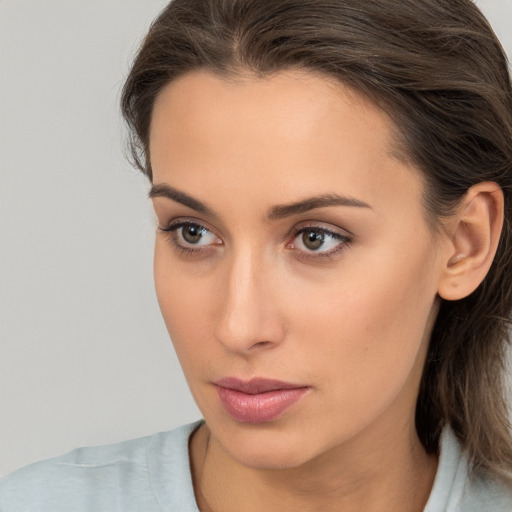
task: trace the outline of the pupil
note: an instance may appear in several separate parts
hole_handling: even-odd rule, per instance
[[[308,232],[303,232],[303,243],[308,249],[315,250],[319,249],[323,245],[324,241],[324,235],[321,233],[312,231]]]
[[[197,226],[191,225],[192,226],[187,226],[183,231],[183,237],[187,242],[192,243],[196,243],[201,239],[202,235],[201,229]]]

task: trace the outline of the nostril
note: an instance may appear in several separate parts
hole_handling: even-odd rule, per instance
[[[268,341],[262,341],[255,343],[251,348],[251,349],[262,348],[268,346],[266,345],[271,345],[272,343]]]

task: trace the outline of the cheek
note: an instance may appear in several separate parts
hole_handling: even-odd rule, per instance
[[[194,345],[194,341],[202,338],[194,334],[201,326],[201,320],[205,318],[201,311],[200,299],[203,295],[198,293],[190,274],[178,264],[169,254],[170,250],[165,241],[157,239],[155,247],[154,266],[154,277],[156,293],[161,312],[177,354],[181,361],[186,349]],[[187,340],[186,345],[183,340]]]
[[[170,250],[166,240],[157,239],[155,247],[154,266],[154,277],[156,293],[161,312],[176,353],[186,378],[193,393],[196,379],[202,380],[206,375],[205,370],[212,367],[212,361],[217,360],[220,355],[220,345],[212,341],[219,304],[221,296],[218,283],[213,276],[212,269],[207,266],[203,268],[189,263],[180,262]]]
[[[290,334],[297,342],[310,368],[317,372],[320,383],[353,411],[360,404],[375,400],[381,395],[383,401],[389,400],[400,391],[413,370],[424,340],[427,322],[435,297],[434,277],[426,271],[433,261],[427,251],[417,250],[417,254],[409,254],[405,257],[398,257],[395,252],[373,252],[370,259],[354,258],[353,264],[348,261],[344,271],[320,283],[311,286],[292,303],[289,314],[296,320],[290,324]]]
[[[299,379],[307,378],[332,393],[336,393],[341,401],[359,402],[382,393],[390,395],[402,385],[412,368],[419,351],[428,317],[435,295],[432,277],[428,271],[433,261],[427,245],[416,238],[415,252],[390,250],[385,247],[397,247],[397,243],[373,250],[340,261],[338,266],[310,279],[284,265],[276,275],[267,297],[273,304],[273,310],[286,322],[287,338],[281,349],[280,357],[292,362]],[[220,345],[212,339],[222,296],[219,289],[220,283],[212,270],[196,273],[191,266],[172,259],[165,241],[159,240],[155,249],[155,284],[161,310],[176,351],[186,375],[190,376],[212,366],[212,362],[224,357]]]

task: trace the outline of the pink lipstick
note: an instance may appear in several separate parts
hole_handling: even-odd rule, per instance
[[[302,398],[309,388],[295,384],[286,383],[281,381],[261,378],[256,378],[246,381],[232,377],[221,379],[215,383],[219,397],[223,406],[230,416],[237,421],[244,423],[258,424],[270,421],[276,418]]]

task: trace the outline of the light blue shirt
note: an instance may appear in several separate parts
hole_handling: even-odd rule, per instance
[[[80,448],[66,455],[30,465],[0,479],[0,512],[199,512],[195,501],[188,452],[189,435],[197,428],[200,421],[171,431],[107,446]],[[434,486],[424,512],[512,512],[512,490],[482,474],[471,477],[466,456],[461,451],[459,444],[451,430],[446,429],[442,435],[440,460]]]

